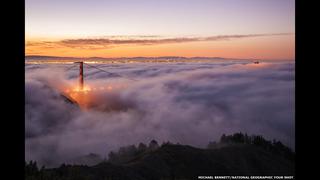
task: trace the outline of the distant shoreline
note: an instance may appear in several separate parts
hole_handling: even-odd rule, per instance
[[[114,58],[92,57],[81,58],[77,57],[68,57],[48,56],[25,56],[25,60],[26,64],[31,64],[54,63],[72,63],[76,61],[85,61],[91,63],[168,63],[191,62],[195,63],[200,62],[227,62],[225,61],[249,62],[258,61],[265,62],[292,61],[294,62],[294,60],[286,60],[288,59],[280,60],[275,60],[253,59],[241,59],[233,58],[211,57],[188,57],[172,56],[150,57],[120,57]]]

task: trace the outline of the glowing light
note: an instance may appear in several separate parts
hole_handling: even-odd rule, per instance
[[[73,100],[74,101],[79,105],[82,110],[87,110],[91,108],[89,107],[93,107],[96,102],[96,101],[100,94],[101,93],[105,92],[106,93],[112,93],[112,91],[117,90],[123,89],[129,85],[120,83],[121,84],[113,83],[113,84],[109,84],[104,86],[85,85],[82,89],[77,85],[71,87],[65,88],[64,92],[66,96]]]

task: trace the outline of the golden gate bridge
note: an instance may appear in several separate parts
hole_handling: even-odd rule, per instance
[[[80,62],[74,62],[74,65],[66,69],[67,70],[69,70],[73,68],[78,64],[79,64],[79,75],[78,82],[79,80],[78,87],[81,90],[85,89],[84,88],[84,65],[86,65],[91,68],[94,68],[100,71],[101,72],[108,73],[106,74],[114,75],[121,78],[127,79],[133,81],[139,81],[136,79],[132,78],[121,75],[118,73],[110,72],[100,68],[93,65],[91,65],[82,61],[78,61]]]
[[[137,81],[139,80],[133,78],[122,75],[118,73],[112,72],[110,72],[101,68],[87,63],[82,61],[77,61],[79,62],[73,62],[72,66],[65,69],[67,71],[68,71],[78,66],[79,66],[78,79],[78,85],[70,90],[69,89],[65,90],[63,90],[62,95],[67,98],[71,101],[75,102],[85,109],[86,109],[92,97],[92,94],[87,92],[91,91],[90,92],[95,90],[98,88],[91,88],[87,86],[85,86],[85,76],[87,76],[84,71],[86,65],[89,68],[93,68],[99,71],[100,72],[106,73],[115,77],[120,77],[118,78],[126,79],[132,81]],[[117,88],[115,85],[111,86],[110,84],[106,89],[107,90],[111,91],[113,88]],[[120,88],[126,87],[126,86],[121,85],[117,87]],[[105,89],[103,86],[102,89]]]

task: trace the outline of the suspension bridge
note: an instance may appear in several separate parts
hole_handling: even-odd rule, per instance
[[[80,62],[74,62],[74,65],[66,69],[66,70],[70,70],[78,65],[79,65],[79,73],[78,82],[79,80],[78,87],[81,90],[85,89],[84,88],[84,65],[88,66],[89,68],[93,68],[99,71],[100,72],[107,73],[107,74],[132,81],[139,81],[136,79],[121,75],[122,74],[107,71],[103,69],[93,65],[91,65],[82,61],[78,61]]]
[[[75,87],[70,90],[65,90],[63,93],[64,96],[70,100],[70,101],[75,102],[85,109],[88,105],[90,101],[93,98],[91,93],[87,93],[93,91],[98,88],[88,88],[85,84],[85,77],[86,77],[93,74],[86,75],[85,72],[85,67],[87,68],[91,68],[96,69],[98,73],[99,72],[105,73],[114,77],[119,77],[117,78],[125,79],[131,81],[138,81],[137,79],[122,75],[118,73],[108,71],[99,67],[92,65],[82,61],[78,61],[80,62],[74,62],[72,66],[65,69],[67,71],[71,70],[72,69],[78,67],[79,71],[78,76],[78,83],[76,87]],[[115,87],[109,86],[104,90],[111,90]],[[122,88],[124,87],[119,87]]]

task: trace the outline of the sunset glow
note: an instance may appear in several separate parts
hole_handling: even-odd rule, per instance
[[[25,115],[25,178],[34,180],[53,179],[127,179],[134,180],[165,179],[204,179],[218,176],[245,179],[268,177],[295,177],[295,138],[296,134],[295,121],[295,0],[25,0],[25,88]]]
[[[201,1],[190,0],[186,1],[147,1],[143,0],[131,1],[126,0],[116,1],[53,1],[27,0],[26,7],[26,55],[78,57],[132,57],[181,56],[188,57],[201,56],[212,57],[274,59],[295,59],[295,33],[294,10],[295,6],[293,0],[273,0],[263,1],[247,0],[239,2],[234,0],[214,1],[205,0]]]

